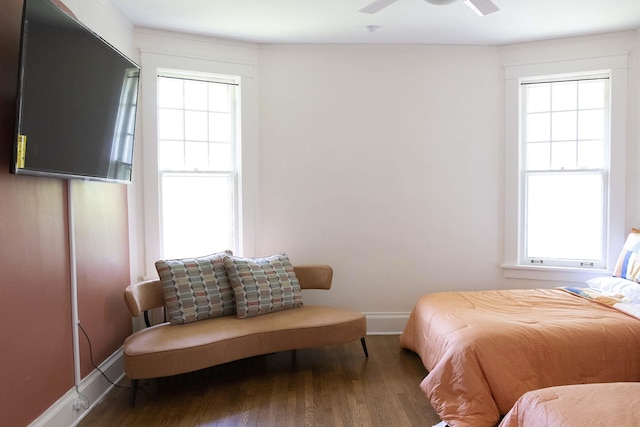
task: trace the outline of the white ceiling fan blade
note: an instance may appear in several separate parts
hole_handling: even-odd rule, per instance
[[[359,12],[371,14],[374,14],[392,4],[396,2],[398,0],[376,0],[371,3],[363,8],[359,10]]]
[[[482,16],[498,11],[500,9],[490,0],[464,0],[465,4],[466,4],[473,10],[478,14]]]

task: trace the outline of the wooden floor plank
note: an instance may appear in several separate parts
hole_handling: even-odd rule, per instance
[[[359,342],[265,355],[242,360],[187,374],[150,380],[142,380],[135,407],[129,408],[129,389],[114,389],[79,423],[78,427],[137,426],[206,427],[267,426],[373,426],[378,427],[431,426],[441,421],[418,386],[427,373],[418,356],[400,348],[397,335],[366,337],[370,358],[365,358]]]

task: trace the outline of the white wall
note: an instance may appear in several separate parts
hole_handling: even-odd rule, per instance
[[[505,278],[502,271],[504,231],[504,104],[503,65],[628,52],[634,56],[639,39],[635,32],[499,47],[462,46],[350,45],[254,45],[167,32],[137,29],[135,46],[149,53],[253,65],[258,72],[253,87],[260,110],[252,111],[253,123],[246,123],[250,157],[243,170],[256,192],[249,195],[250,240],[243,255],[258,256],[286,251],[294,263],[329,263],[335,268],[334,283],[331,292],[306,292],[306,303],[329,303],[367,312],[371,331],[400,331],[418,296],[434,291],[559,286],[557,282]],[[634,95],[629,107],[629,167],[626,226],[640,226],[634,170],[638,164],[635,133],[638,69],[630,73]],[[134,226],[138,242],[145,238],[143,204],[140,200],[131,206],[137,217]]]
[[[369,313],[369,319],[404,318],[420,295],[433,291],[560,286],[559,282],[507,279],[503,277],[504,145],[503,65],[632,52],[639,43],[634,32],[500,47],[430,46],[262,46],[260,52],[260,221],[258,247],[261,256],[285,250],[295,263],[330,263],[335,271],[333,291],[305,295],[305,301],[337,304]],[[636,208],[638,197],[634,171],[639,160],[632,156],[627,181],[627,217],[624,227],[640,226]],[[637,95],[629,106],[629,154],[636,156],[635,120]],[[631,75],[630,85],[636,92],[637,69]]]
[[[134,47],[133,36],[134,26],[118,11],[107,1],[99,0],[61,0],[74,14],[81,22],[131,59],[138,62],[139,58],[138,50]]]
[[[333,291],[304,296],[307,302],[327,302],[371,313],[408,312],[421,294],[441,290],[501,287],[502,219],[502,74],[496,47],[415,46],[267,46],[260,49],[260,229],[258,247],[262,255],[286,250],[294,263],[328,263],[334,267]]]

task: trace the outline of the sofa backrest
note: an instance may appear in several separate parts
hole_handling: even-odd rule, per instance
[[[155,308],[164,307],[164,297],[162,285],[159,279],[153,279],[131,284],[125,289],[124,298],[127,306],[132,316],[137,317],[147,311]],[[294,271],[302,289],[322,289],[327,290],[331,288],[333,272],[332,266],[316,264],[318,265],[306,265],[294,266]]]

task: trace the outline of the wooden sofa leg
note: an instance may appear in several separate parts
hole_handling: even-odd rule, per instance
[[[131,382],[130,404],[130,407],[134,408],[136,396],[139,380],[137,379],[132,379]]]
[[[363,337],[360,339],[365,356],[366,357],[368,358],[369,357],[367,348],[365,340],[365,338]]]

